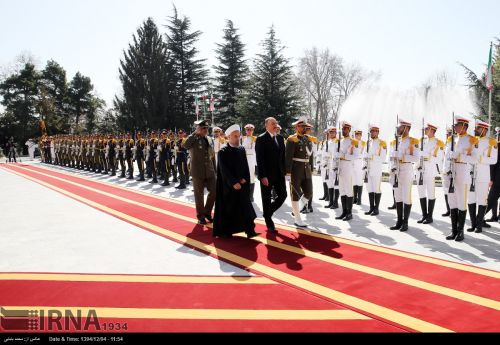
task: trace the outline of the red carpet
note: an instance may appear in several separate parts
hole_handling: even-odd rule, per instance
[[[283,231],[277,236],[267,236],[267,245],[261,244],[266,239],[254,240],[239,238],[228,240],[214,240],[210,231],[194,224],[194,211],[192,207],[102,183],[45,169],[28,166],[20,167],[9,165],[8,169],[84,198],[125,214],[138,220],[147,222],[211,246],[215,246],[217,251],[225,251],[238,255],[234,260],[223,252],[222,258],[241,266],[241,257],[264,266],[247,267],[252,271],[331,300],[367,315],[393,324],[409,330],[430,331],[443,331],[447,330],[464,332],[495,331],[500,330],[499,293],[500,282],[498,278],[451,268],[393,255],[294,232]],[[301,279],[296,282],[284,281],[279,275],[267,274],[266,266]],[[346,294],[336,298],[329,297],[328,293],[318,293],[319,285]],[[166,215],[141,205],[133,204],[115,197],[122,198],[172,212],[177,215]],[[314,292],[304,281],[314,283]],[[99,190],[93,191],[69,182]],[[262,226],[258,226],[257,232],[265,230]],[[373,304],[365,307],[364,300]],[[111,193],[106,196],[97,191]],[[361,299],[353,301],[350,296]],[[350,262],[359,266],[349,266]],[[380,271],[370,271],[373,267]],[[149,231],[156,232],[143,225]],[[155,232],[167,237],[164,233]]]

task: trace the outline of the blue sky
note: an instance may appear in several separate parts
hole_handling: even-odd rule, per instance
[[[500,35],[500,1],[496,0],[309,0],[253,0],[249,1],[231,0],[180,0],[175,2],[180,13],[191,17],[193,29],[204,31],[198,46],[209,67],[215,63],[214,47],[221,40],[225,19],[231,19],[239,29],[250,59],[260,50],[259,44],[272,24],[276,27],[277,34],[287,48],[286,53],[291,58],[299,58],[305,49],[315,46],[329,49],[349,62],[356,62],[368,69],[382,73],[384,82],[397,87],[418,85],[435,72],[446,70],[461,82],[463,74],[456,61],[462,62],[477,72],[484,71],[490,42]],[[28,51],[37,57],[43,67],[47,59],[54,59],[63,66],[71,77],[78,71],[91,78],[99,95],[109,103],[120,87],[118,76],[119,60],[136,30],[147,17],[152,17],[163,32],[167,16],[172,14],[172,0],[0,0],[0,66],[9,65],[20,53]]]

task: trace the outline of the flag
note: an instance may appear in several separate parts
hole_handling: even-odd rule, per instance
[[[195,113],[198,117],[199,113],[199,104],[197,96],[195,99]]]
[[[215,97],[214,99],[213,95],[211,95],[210,100],[210,102],[209,111],[212,112],[215,110]]]
[[[490,50],[489,54],[488,67],[486,77],[486,86],[490,92],[491,91],[493,90],[493,73],[492,54],[492,45],[490,45]]]

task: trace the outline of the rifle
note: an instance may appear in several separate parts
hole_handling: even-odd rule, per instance
[[[398,188],[399,184],[398,176],[399,170],[399,159],[398,157],[394,157],[395,164],[395,168],[393,168],[394,174],[394,182],[393,186],[394,188]],[[397,122],[395,132],[395,151],[398,152],[399,144],[398,129],[399,117],[397,114]]]
[[[454,175],[455,171],[454,167],[454,163],[453,159],[451,159],[450,164],[450,172],[447,173],[452,176],[450,178],[450,182],[449,193],[451,194],[455,192],[454,179]],[[454,117],[455,119],[454,112],[453,111],[452,118],[452,129],[451,152],[453,156],[453,154],[455,150],[454,146],[455,134],[455,129],[454,124],[455,122]]]
[[[369,164],[369,158],[368,154],[370,149],[370,128],[368,127],[367,139],[366,152],[365,163],[365,167],[362,169],[365,170],[364,183],[368,183]]]
[[[500,127],[496,127],[495,129],[497,142],[500,142]]]
[[[334,184],[334,186],[339,186],[339,165],[341,140],[341,129],[340,122],[338,122],[338,140],[337,151],[337,155],[335,159],[335,163],[336,163],[334,171],[336,171],[336,176]]]
[[[423,178],[425,166],[424,165],[424,155],[423,157],[424,146],[423,148],[424,142],[425,131],[424,124],[424,118],[422,118],[422,130],[421,134],[420,151],[421,151],[420,158],[420,165],[418,169],[420,173],[419,177],[419,181],[418,185],[422,186],[423,184]]]

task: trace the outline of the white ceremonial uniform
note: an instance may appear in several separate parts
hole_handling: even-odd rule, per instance
[[[353,185],[357,186],[361,186],[363,185],[365,172],[363,169],[364,165],[364,160],[366,153],[366,142],[361,140],[359,141],[360,147],[360,153],[358,157],[354,159],[353,160],[353,172],[354,174]]]
[[[452,172],[454,180],[454,193],[450,193],[448,194],[450,209],[457,209],[461,211],[466,211],[467,209],[468,195],[471,182],[470,168],[469,164],[475,164],[477,161],[477,152],[476,145],[478,141],[476,137],[466,134],[460,136],[456,141],[453,153],[449,150],[449,159],[455,159],[455,161],[451,163],[452,167]]]
[[[257,163],[256,159],[255,144],[257,137],[255,136],[243,136],[242,139],[242,146],[245,148],[247,160],[250,171],[250,177],[251,181],[250,182],[251,184],[255,183],[256,173],[256,167]]]
[[[439,175],[442,168],[442,163],[444,156],[444,142],[434,137],[432,138],[426,138],[424,141],[423,151],[420,151],[420,162],[416,170],[416,177],[418,193],[421,199],[426,198],[430,200],[436,200],[435,191],[435,177]],[[420,174],[423,174],[423,185],[419,185]]]
[[[450,186],[451,174],[450,154],[451,148],[451,140],[448,139],[445,145],[443,167],[441,172],[442,174],[442,185],[445,196],[448,196]]]
[[[214,149],[216,165],[217,165],[218,159],[218,153],[221,149],[227,145],[226,142],[226,140],[222,137],[220,136],[216,138],[213,138],[214,145]]]
[[[327,184],[328,189],[339,189],[339,185],[335,186],[335,181],[337,177],[338,169],[336,166],[337,163],[336,160],[338,157],[338,150],[337,152],[338,144],[338,139],[337,138],[329,140],[325,141],[324,149],[322,157],[322,169],[325,170],[325,181]]]
[[[28,145],[28,152],[30,159],[34,159],[35,143],[30,138],[25,144],[27,147]]]
[[[323,171],[322,156],[324,151],[324,147],[326,143],[327,139],[324,140],[313,145],[316,147],[315,156],[314,154],[315,163],[314,161],[315,170],[321,172],[322,182],[326,182],[324,177],[325,175]]]
[[[368,178],[367,187],[368,193],[381,193],[381,186],[383,163],[385,162],[387,155],[387,146],[386,142],[378,138],[376,139],[370,139],[370,145],[369,149],[366,153],[365,158],[367,162],[367,172]]]
[[[475,177],[475,192],[471,191],[468,198],[468,204],[476,204],[479,206],[487,206],[487,202],[489,191],[489,182],[491,181],[490,170],[490,165],[493,165],[497,163],[498,151],[498,144],[496,139],[491,139],[487,137],[478,138],[477,151],[477,161],[474,165],[475,172],[473,176]]]
[[[418,139],[407,136],[401,138],[398,147],[398,151],[392,151],[392,157],[397,160],[397,169],[396,173],[398,177],[398,186],[395,190],[395,199],[397,203],[402,202],[407,205],[412,205],[412,189],[414,177],[413,163],[418,162],[419,156]]]
[[[356,140],[349,136],[341,139],[339,155],[340,159],[339,170],[339,187],[341,196],[353,197],[353,161],[360,156],[361,150],[361,144]],[[351,147],[354,147],[352,155],[350,152]]]

